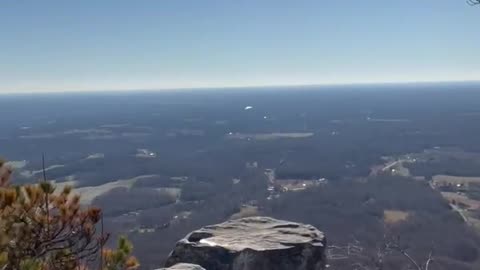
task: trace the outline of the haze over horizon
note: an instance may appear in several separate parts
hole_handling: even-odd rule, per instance
[[[186,1],[157,1],[137,3],[126,1],[101,1],[63,2],[13,1],[0,4],[0,30],[3,34],[0,52],[0,93],[154,89],[296,85],[310,85],[395,82],[480,81],[480,55],[474,53],[480,45],[480,36],[476,27],[480,21],[480,10],[461,1],[435,0],[418,1],[410,0],[400,2],[375,0],[347,3],[306,0],[298,1],[223,1],[207,0],[202,2]]]

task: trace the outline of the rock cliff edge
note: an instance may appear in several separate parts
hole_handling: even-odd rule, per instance
[[[167,260],[166,265],[167,267],[182,263],[188,263],[200,265],[207,270],[265,270],[269,269],[282,270],[320,270],[325,269],[326,260],[325,255],[326,239],[323,233],[318,230],[313,226],[265,217],[251,217],[228,221],[220,224],[207,226],[189,234],[183,239],[179,241]]]

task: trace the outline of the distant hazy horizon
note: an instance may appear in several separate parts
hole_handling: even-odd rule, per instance
[[[257,90],[277,90],[275,91],[292,90],[311,89],[315,91],[339,89],[349,90],[370,87],[374,89],[386,89],[393,88],[398,90],[413,89],[422,86],[433,86],[438,85],[439,88],[449,86],[461,85],[480,87],[480,80],[473,80],[471,81],[440,81],[434,82],[430,81],[418,82],[384,82],[362,83],[349,83],[327,84],[310,84],[270,85],[255,85],[237,86],[187,87],[171,88],[131,89],[92,89],[88,90],[82,89],[77,90],[69,89],[54,91],[24,91],[0,92],[0,96],[14,96],[60,94],[117,94],[129,94],[140,93],[185,92],[192,91],[196,92],[211,91],[236,91],[240,90],[244,91]]]
[[[92,93],[119,93],[152,92],[166,92],[199,91],[210,90],[214,91],[243,89],[247,90],[270,89],[280,90],[299,89],[327,90],[330,88],[342,88],[347,89],[351,87],[358,88],[369,87],[380,88],[384,86],[387,88],[390,86],[407,86],[409,87],[427,85],[449,86],[450,85],[471,85],[480,86],[480,80],[467,80],[465,81],[437,81],[395,82],[364,82],[342,83],[318,84],[307,84],[259,85],[251,85],[239,86],[235,85],[223,86],[208,86],[168,88],[147,88],[103,89],[68,89],[48,90],[0,91],[0,96],[5,95],[15,95],[44,94],[56,94],[69,93],[73,94]]]

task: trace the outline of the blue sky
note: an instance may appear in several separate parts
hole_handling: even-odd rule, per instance
[[[138,1],[108,0],[57,1],[51,0],[36,1],[6,0],[0,2],[0,92],[141,89],[270,85],[337,84],[384,82],[447,81],[480,80],[480,7],[470,7],[462,0],[404,0],[400,1],[378,0],[350,1],[324,0],[148,0]]]

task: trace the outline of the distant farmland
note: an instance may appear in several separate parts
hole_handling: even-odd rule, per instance
[[[433,180],[434,184],[438,185],[453,184],[451,185],[461,184],[480,183],[480,177],[463,177],[459,176],[441,175],[434,175]]]
[[[287,138],[292,139],[301,138],[305,138],[310,137],[314,135],[314,133],[310,132],[305,132],[303,133],[261,133],[251,134],[237,133],[229,134],[228,133],[227,138],[236,139],[245,139],[264,140],[283,139]]]

